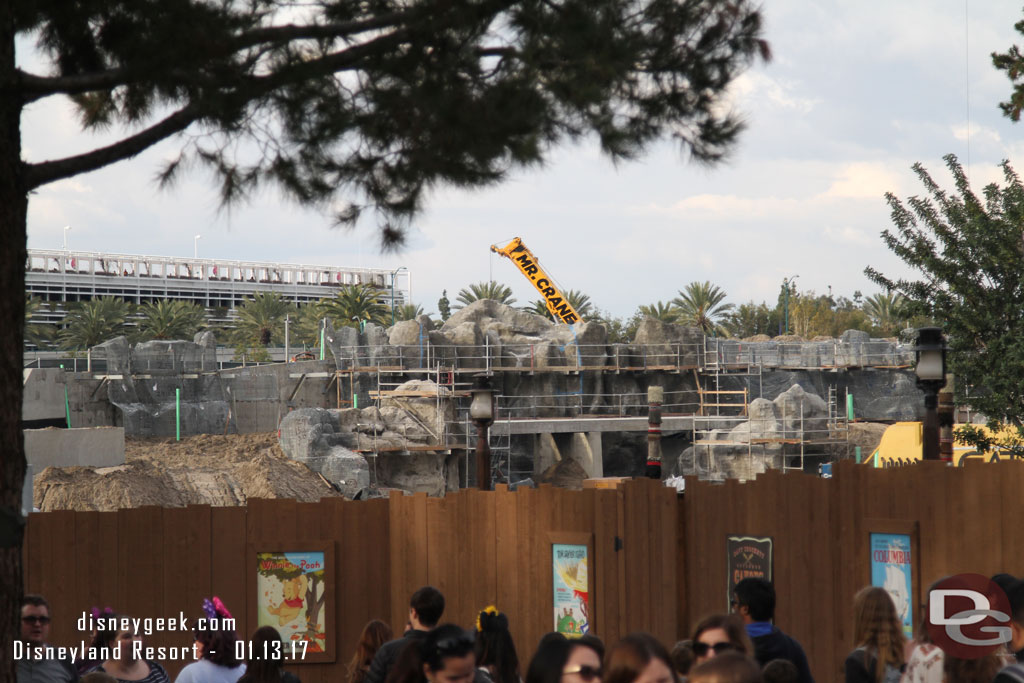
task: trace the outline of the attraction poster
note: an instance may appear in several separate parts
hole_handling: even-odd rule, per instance
[[[590,612],[589,608],[588,549],[587,545],[576,545],[552,543],[554,630],[570,637],[583,635],[589,632]]]
[[[731,535],[727,537],[727,568],[728,572],[727,587],[727,612],[730,611],[735,587],[740,581],[746,578],[762,578],[772,582],[772,561],[773,539],[769,537],[756,537]]]
[[[309,552],[257,552],[257,627],[272,626],[280,632],[287,651],[291,651],[290,642],[306,641],[306,653],[321,653],[326,651],[326,616],[325,553],[321,551]]]
[[[885,588],[892,598],[895,605],[898,617],[902,622],[904,634],[910,640],[913,636],[913,597],[911,538],[910,534],[870,533],[871,566],[871,585]]]

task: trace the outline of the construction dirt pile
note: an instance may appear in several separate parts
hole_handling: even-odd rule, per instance
[[[172,437],[126,438],[126,465],[98,468],[89,467],[47,468],[34,477],[34,506],[43,511],[62,510],[93,510],[106,511],[151,505],[169,507],[199,504],[218,506],[244,505],[249,498],[291,498],[305,502],[314,502],[323,497],[339,495],[318,475],[302,464],[288,459],[279,448],[276,432],[239,435],[200,435],[185,437],[178,443]]]

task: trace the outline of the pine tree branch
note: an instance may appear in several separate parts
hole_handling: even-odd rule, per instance
[[[242,33],[227,41],[213,56],[225,57],[236,51],[264,44],[283,44],[294,40],[331,38],[340,39],[367,32],[405,24],[418,19],[422,11],[393,12],[368,19],[317,25],[298,25],[292,24],[274,27],[263,27]],[[150,81],[153,77],[153,64],[146,64],[135,69],[114,68],[92,73],[50,77],[42,76],[16,69],[17,89],[22,95],[24,104],[57,94],[72,95],[109,89],[134,83]],[[178,69],[174,69],[163,72],[172,79],[184,83],[197,83],[196,73]]]
[[[26,165],[25,176],[28,190],[51,182],[98,169],[115,162],[135,156],[151,146],[183,130],[200,117],[200,107],[192,103],[150,127],[138,133],[106,147],[99,148],[86,153],[62,159]]]

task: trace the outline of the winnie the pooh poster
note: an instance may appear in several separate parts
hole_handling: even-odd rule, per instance
[[[313,653],[326,652],[326,614],[324,606],[326,600],[325,565],[325,552],[259,552],[257,556],[257,626],[272,626],[280,632],[283,641],[286,645],[294,641],[307,641],[306,652]]]

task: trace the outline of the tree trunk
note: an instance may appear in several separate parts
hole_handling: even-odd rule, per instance
[[[24,327],[24,288],[26,252],[27,195],[20,146],[20,118],[22,106],[15,87],[14,3],[0,1],[0,331],[0,473],[0,647],[4,653],[0,660],[6,663],[0,667],[0,683],[15,683],[15,664],[11,656],[14,639],[20,635],[20,602],[23,590],[21,525],[23,521],[20,511],[23,482],[26,468],[21,427],[22,386],[22,350]]]

